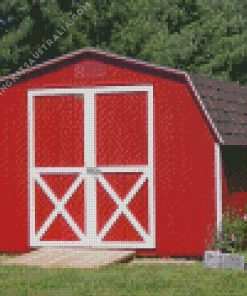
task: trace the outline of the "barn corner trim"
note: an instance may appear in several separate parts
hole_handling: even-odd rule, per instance
[[[218,235],[222,230],[222,155],[221,148],[219,143],[215,143],[215,191],[216,191],[215,195],[215,199],[216,205],[215,203],[217,222],[217,229]]]
[[[109,52],[104,51],[99,48],[86,47],[76,51],[66,54],[54,59],[51,59],[45,62],[23,70],[0,78],[0,83],[12,79],[14,80],[26,75],[30,74],[40,69],[68,60],[84,55],[88,54],[96,56],[104,56],[110,60],[120,60],[127,63],[129,65],[139,65],[147,69],[152,69],[155,71],[160,72],[164,71],[168,73],[174,74],[174,76],[180,76],[184,77],[184,81],[187,85],[192,93],[193,93],[196,100],[201,111],[210,127],[210,132],[214,135],[215,141],[221,144],[224,144],[224,141],[217,128],[213,122],[194,85],[188,73],[180,70],[169,68],[170,67],[159,66],[155,64],[150,64],[144,61],[138,59],[134,59]]]

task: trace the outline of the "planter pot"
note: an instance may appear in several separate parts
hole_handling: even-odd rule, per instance
[[[219,251],[205,251],[204,262],[204,266],[208,268],[225,268],[240,269],[244,269],[244,256],[236,254],[222,253]]]

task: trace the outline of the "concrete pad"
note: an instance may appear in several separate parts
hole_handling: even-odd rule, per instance
[[[52,247],[44,247],[44,248],[13,258],[9,258],[5,260],[1,261],[1,265],[13,265],[34,266],[44,268],[96,268],[107,265],[122,261],[135,256],[136,252],[134,251],[111,250],[109,249],[78,248]]]

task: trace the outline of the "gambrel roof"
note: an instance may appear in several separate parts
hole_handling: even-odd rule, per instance
[[[87,58],[96,58],[97,56],[101,56],[103,62],[111,61],[120,66],[127,64],[135,70],[139,70],[146,69],[149,74],[158,75],[167,78],[189,83],[189,87],[193,90],[198,105],[204,115],[212,128],[213,133],[216,134],[220,142],[226,145],[247,145],[247,87],[243,86],[239,86],[229,82],[222,82],[216,79],[205,77],[195,74],[190,74],[183,71],[175,70],[168,67],[162,67],[145,62],[124,57],[115,54],[104,52],[102,50],[91,48],[84,48],[72,53],[67,54],[60,57],[18,72],[4,77],[0,77],[0,81],[1,85],[10,79],[18,79],[15,77],[25,76],[33,72],[38,72],[50,66],[54,69],[54,65],[63,63],[68,60],[73,60],[78,57],[83,55]]]
[[[216,126],[226,145],[247,145],[247,86],[240,86],[230,82],[223,82],[216,79],[205,77],[195,74],[189,74],[190,77],[194,85],[212,120]]]

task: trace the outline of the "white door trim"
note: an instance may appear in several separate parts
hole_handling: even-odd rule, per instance
[[[70,88],[32,90],[28,91],[29,134],[29,178],[30,194],[29,198],[30,206],[30,247],[45,246],[86,246],[90,246],[114,248],[155,248],[155,193],[153,163],[154,165],[153,128],[153,86],[145,85],[147,86],[115,86],[84,88]],[[96,169],[95,120],[91,120],[95,117],[95,102],[96,94],[113,93],[127,93],[129,92],[147,92],[148,96],[148,165],[144,166],[121,166],[99,167],[101,172],[142,172],[143,174],[134,185],[123,202],[101,174],[95,175],[88,173],[90,169]],[[86,110],[84,117],[84,167],[35,167],[35,133],[34,124],[35,120],[34,111],[35,97],[50,96],[69,95],[69,94],[84,98],[84,110]],[[97,237],[96,230],[96,181],[97,179],[116,203],[118,208]],[[107,242],[102,241],[107,232],[114,223],[122,212],[137,231],[142,238],[144,242]],[[150,234],[146,232],[133,215],[126,207],[142,185],[148,178],[148,188],[149,224]],[[83,180],[85,181],[86,211],[85,223],[86,231],[84,235],[64,207],[66,203]],[[60,212],[81,241],[40,241],[42,236],[56,217]],[[46,221],[36,236],[35,231],[35,181],[37,182],[55,206],[55,209]],[[58,174],[75,173],[79,173],[78,177],[59,202],[46,183],[41,177],[42,172],[44,174],[54,173]]]

